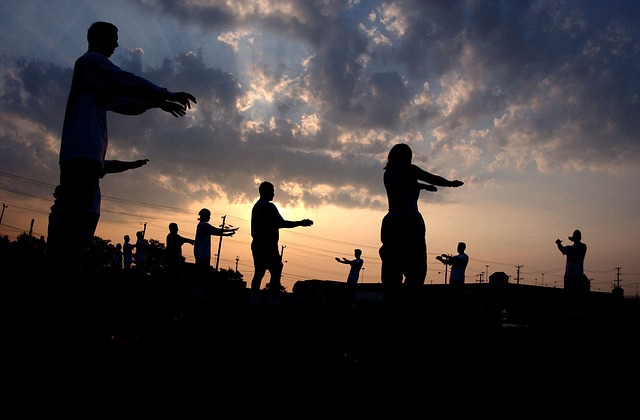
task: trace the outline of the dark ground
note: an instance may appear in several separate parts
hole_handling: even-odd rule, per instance
[[[209,285],[202,295],[180,296],[168,282],[148,277],[136,279],[97,275],[78,286],[64,287],[64,282],[12,276],[2,280],[0,362],[5,401],[18,401],[27,395],[32,403],[22,407],[28,411],[56,395],[54,407],[69,410],[84,406],[83,414],[96,414],[99,407],[105,411],[125,403],[147,414],[157,411],[189,417],[188,412],[212,415],[225,407],[247,415],[252,412],[297,413],[304,418],[350,413],[443,418],[577,418],[605,413],[607,418],[618,418],[618,413],[637,413],[640,306],[635,299],[613,299],[611,294],[590,293],[581,300],[567,299],[562,290],[511,285],[499,289],[488,284],[469,285],[463,296],[454,297],[443,285],[427,287],[396,305],[360,301],[353,309],[336,294],[287,293],[281,306],[249,305],[248,292],[243,286]],[[323,290],[323,282],[312,281],[318,289]]]

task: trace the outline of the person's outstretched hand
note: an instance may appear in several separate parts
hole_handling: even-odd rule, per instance
[[[176,118],[184,116],[186,113],[186,107],[177,102],[165,101],[160,103],[159,108],[166,112],[170,113]]]
[[[464,182],[457,180],[453,180],[455,181],[451,181],[451,187],[458,187],[463,185],[464,183]]]
[[[226,229],[224,230],[223,235],[224,236],[231,236],[235,235],[236,231],[240,228],[237,227],[236,228]]]
[[[313,225],[313,221],[309,219],[303,219],[301,222],[301,226],[309,226]]]
[[[171,92],[169,96],[169,100],[173,102],[177,102],[181,104],[185,109],[190,109],[191,107],[190,102],[197,103],[196,98],[192,94],[185,92]]]
[[[132,164],[133,169],[138,168],[145,165],[149,162],[149,159],[141,159],[134,161]]]

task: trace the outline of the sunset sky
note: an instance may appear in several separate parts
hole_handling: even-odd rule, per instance
[[[414,163],[433,173],[465,182],[461,188],[440,188],[437,193],[422,192],[419,204],[427,225],[428,266],[427,283],[444,283],[444,270],[435,255],[456,252],[457,241],[465,241],[470,258],[466,282],[503,270],[514,283],[519,269],[520,283],[562,287],[565,259],[553,243],[580,229],[588,249],[584,267],[595,291],[610,291],[618,279],[626,295],[637,295],[640,282],[640,3],[636,1],[324,1],[2,0],[0,8],[0,199],[3,206],[0,233],[13,239],[23,231],[46,236],[48,214],[59,175],[58,158],[61,129],[74,61],[87,50],[86,30],[93,21],[104,20],[119,26],[119,45],[111,61],[172,91],[188,91],[199,101],[182,119],[154,109],[136,118],[109,113],[109,159],[151,159],[144,168],[106,176],[102,182],[103,204],[97,235],[116,243],[146,226],[147,238],[165,242],[169,222],[177,222],[182,235],[193,238],[200,208],[212,210],[212,223],[240,227],[235,237],[222,239],[220,268],[238,268],[248,282],[253,274],[250,246],[250,215],[260,181],[269,180],[277,187],[274,201],[286,220],[313,219],[315,225],[280,231],[285,263],[283,285],[290,291],[296,281],[305,279],[346,280],[349,267],[335,262],[334,257],[352,258],[354,247],[363,249],[363,282],[380,281],[379,228],[387,207],[382,178],[387,151],[396,143],[408,143],[414,151]],[[182,249],[188,261],[194,261],[190,244]]]

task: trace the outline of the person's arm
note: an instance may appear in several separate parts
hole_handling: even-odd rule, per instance
[[[451,259],[448,255],[444,254],[443,254],[439,256],[436,256],[436,259],[446,265],[447,264],[451,264]]]
[[[210,224],[208,224],[208,231],[210,235],[219,236],[233,236],[239,228],[219,228]]]
[[[194,245],[195,241],[195,240],[189,238],[183,237],[180,235],[178,235],[179,239],[184,243],[188,243],[189,244]]]
[[[132,161],[109,160],[105,160],[104,164],[104,168],[105,174],[114,173],[120,173],[131,169],[135,169],[143,166],[148,163],[149,159],[138,159],[140,160]]]
[[[305,219],[296,221],[283,220],[281,226],[283,228],[293,228],[301,226],[307,227],[313,225],[313,221],[309,219]]]
[[[423,184],[421,184],[421,188],[429,191],[438,191],[432,186],[451,187],[458,187],[464,184],[462,181],[456,180],[451,181],[441,176],[433,174],[424,170],[420,168],[416,165],[412,165],[412,168],[415,174],[416,178],[420,181],[426,182],[432,185],[426,186]]]
[[[177,117],[186,115],[186,110],[191,108],[191,102],[197,103],[195,96],[187,92],[173,92],[159,86],[144,78],[127,71],[123,70],[114,64],[107,58],[100,54],[87,55],[88,75],[92,80],[90,81],[102,91],[106,109],[125,115],[139,115],[152,108],[159,108]]]

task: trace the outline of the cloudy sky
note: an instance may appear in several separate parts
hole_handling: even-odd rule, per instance
[[[463,187],[422,193],[419,206],[426,220],[429,257],[428,283],[444,283],[444,269],[434,256],[455,251],[457,241],[466,241],[471,261],[466,274],[468,283],[500,270],[523,283],[561,287],[565,260],[553,243],[580,228],[589,249],[584,266],[595,290],[610,291],[618,279],[626,294],[637,294],[640,281],[639,241],[640,187],[640,3],[633,1],[311,1],[196,1],[142,0],[86,1],[4,0],[0,5],[0,197],[4,207],[0,234],[12,237],[31,229],[37,235],[46,235],[46,219],[59,173],[57,164],[60,134],[74,61],[86,51],[86,30],[93,21],[106,20],[119,26],[119,46],[111,61],[171,90],[192,92],[199,102],[180,120],[156,109],[136,117],[109,114],[109,158],[127,159],[149,158],[151,163],[137,170],[107,176],[102,183],[104,199],[98,235],[115,243],[145,227],[149,238],[165,242],[168,222],[177,221],[184,236],[194,236],[198,210],[205,206],[213,212],[212,223],[239,226],[237,235],[222,242],[219,265],[224,268],[237,266],[248,281],[253,273],[250,251],[250,211],[262,179],[276,184],[275,202],[286,219],[313,218],[313,227],[285,230],[281,234],[285,263],[283,283],[288,290],[299,279],[345,280],[349,267],[336,263],[333,257],[352,257],[354,247],[363,248],[364,282],[379,282],[379,227],[387,207],[381,170],[390,146],[403,141],[414,149],[414,163],[431,172],[466,182]],[[191,246],[185,245],[184,254],[193,262]]]

